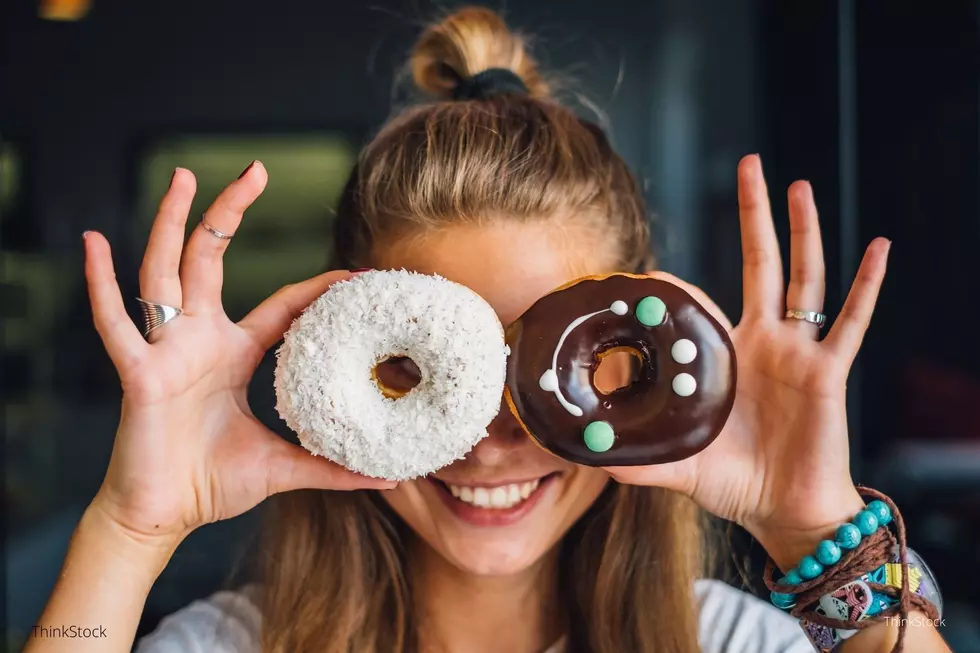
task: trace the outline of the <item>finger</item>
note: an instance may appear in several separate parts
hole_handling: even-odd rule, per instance
[[[820,228],[811,185],[803,181],[793,183],[788,192],[790,227],[790,278],[786,298],[786,308],[811,312],[822,312],[825,298],[825,266]],[[806,332],[815,338],[819,333],[819,327],[802,320],[788,320],[792,327]]]
[[[840,313],[826,339],[824,344],[846,360],[849,367],[859,349],[865,333],[868,328],[886,270],[890,241],[883,238],[877,238],[868,246],[856,276]]]
[[[223,273],[222,257],[230,241],[216,236],[199,224],[192,232],[181,261],[181,279],[185,310],[196,313],[216,312],[221,310],[221,293]],[[208,225],[225,234],[234,234],[238,229],[245,211],[261,194],[267,182],[267,173],[261,162],[255,161],[244,171],[240,177],[225,188],[205,214]]]
[[[759,319],[778,319],[782,317],[783,293],[782,269],[778,242],[773,223],[768,195],[760,159],[757,155],[743,157],[738,167],[738,196],[743,260],[743,316]]]
[[[239,326],[248,333],[264,352],[281,339],[291,324],[310,304],[327,290],[333,283],[350,278],[351,274],[344,270],[328,272],[303,282],[282,288],[264,301],[239,322]]]
[[[270,495],[282,492],[303,489],[344,490],[367,489],[385,490],[395,488],[398,482],[367,477],[350,471],[327,459],[315,456],[301,447],[275,437],[267,466],[268,474],[268,491]]]
[[[121,374],[126,370],[133,368],[144,354],[148,346],[125,309],[121,293],[115,276],[110,247],[105,237],[96,232],[86,232],[83,236],[85,255],[85,273],[95,326],[113,363]]]
[[[732,324],[719,306],[703,291],[699,288],[682,280],[674,275],[658,270],[645,272],[645,275],[671,283],[680,287],[693,297],[706,310],[730,333],[733,329]]]
[[[616,481],[625,484],[666,488],[687,495],[692,494],[696,485],[698,460],[696,456],[678,462],[645,466],[603,467]]]
[[[196,190],[196,179],[189,170],[177,168],[174,172],[169,188],[161,203],[150,233],[139,274],[141,297],[146,300],[177,307],[182,307],[182,297],[179,273],[179,266],[184,243],[186,221]]]

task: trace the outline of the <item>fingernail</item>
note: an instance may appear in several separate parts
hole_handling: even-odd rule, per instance
[[[350,274],[353,275],[361,274],[362,273],[373,270],[373,268],[359,268],[350,271]]]
[[[172,187],[172,185],[176,175],[179,168],[175,168],[172,174],[168,187]]]
[[[238,179],[240,179],[244,177],[252,168],[255,164],[256,162],[254,159],[242,172],[239,176]]]
[[[84,230],[82,234],[83,242],[91,232],[89,231],[91,230]]]

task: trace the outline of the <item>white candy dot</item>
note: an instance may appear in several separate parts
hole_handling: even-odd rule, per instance
[[[695,392],[697,385],[695,378],[691,375],[687,373],[680,373],[673,378],[672,383],[672,388],[677,395],[684,397],[690,396]]]
[[[615,300],[610,307],[611,312],[617,315],[624,315],[628,312],[629,308],[626,302],[619,300]]]
[[[690,339],[678,339],[672,346],[671,351],[671,355],[674,361],[680,364],[687,364],[693,361],[697,355],[697,347]]]
[[[540,377],[539,384],[541,390],[553,392],[558,389],[558,379],[554,369],[549,369]]]

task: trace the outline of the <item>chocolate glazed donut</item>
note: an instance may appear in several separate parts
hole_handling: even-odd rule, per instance
[[[577,280],[541,298],[507,329],[506,339],[512,353],[508,363],[505,398],[524,428],[543,447],[562,458],[587,466],[630,466],[666,463],[687,458],[704,449],[718,436],[731,411],[735,397],[736,371],[735,350],[724,327],[682,288],[668,282],[639,275],[617,274]],[[603,395],[594,385],[593,377],[603,355],[625,348],[640,358],[640,372],[632,384]]]

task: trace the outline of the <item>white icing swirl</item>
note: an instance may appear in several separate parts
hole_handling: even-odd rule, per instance
[[[629,309],[627,303],[621,300],[615,300],[609,308],[594,312],[577,318],[570,323],[561,336],[553,353],[552,366],[542,374],[539,380],[539,386],[543,391],[553,392],[561,405],[573,416],[580,417],[584,414],[580,407],[568,401],[561,392],[557,375],[557,357],[564,342],[574,329],[590,318],[608,311],[618,315],[625,315]]]

